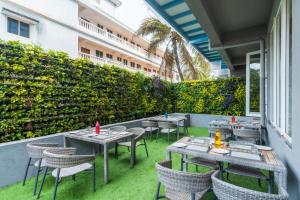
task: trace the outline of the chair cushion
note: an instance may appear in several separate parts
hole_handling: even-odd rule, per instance
[[[45,159],[42,159],[41,166],[41,167],[45,167],[46,165]],[[34,161],[34,166],[37,167],[39,166],[39,161],[38,159],[35,163]]]
[[[230,164],[225,170],[225,172],[236,174],[240,175],[245,176],[253,177],[263,179],[267,179],[267,177],[258,169],[250,167],[243,166],[232,164]]]
[[[62,168],[60,172],[60,177],[65,177],[73,175],[78,173],[89,169],[92,168],[92,164],[88,163],[84,163],[76,166],[66,168]],[[57,173],[58,168],[57,170],[57,168],[52,171],[52,176],[56,177]]]
[[[147,132],[151,132],[151,129],[153,131],[157,131],[158,129],[158,127],[146,127],[145,130]]]
[[[176,191],[172,189],[168,188],[166,188],[165,195],[168,199],[173,200],[191,200],[191,193],[186,192],[182,192]],[[199,200],[200,198],[201,200],[202,196],[206,193],[208,189],[203,191],[202,192],[196,193],[196,197],[195,199]]]
[[[169,133],[174,132],[177,130],[175,129],[161,129],[160,132],[162,133],[166,133],[171,132]]]
[[[131,147],[131,141],[127,141],[129,142],[124,142],[118,143],[120,146],[124,146]],[[137,146],[141,145],[141,143],[139,142],[137,142],[136,145]]]
[[[215,161],[210,160],[198,157],[194,157],[186,159],[185,158],[184,162],[189,163],[191,163],[197,165],[208,167],[214,169],[216,168],[217,164],[217,162]]]

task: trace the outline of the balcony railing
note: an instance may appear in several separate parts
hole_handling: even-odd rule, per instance
[[[140,53],[144,55],[143,56],[151,58],[149,59],[153,59],[157,62],[159,63],[161,62],[161,58],[155,55],[151,54],[149,55],[147,51],[142,48],[135,45],[117,36],[106,31],[87,21],[80,18],[79,19],[79,25],[84,28],[95,33],[101,37],[107,38],[116,42],[125,47]]]
[[[78,54],[79,57],[88,59],[95,63],[101,64],[105,64],[118,66],[122,68],[124,68],[128,70],[133,72],[137,72],[139,71],[144,74],[151,77],[153,76],[157,76],[159,74],[152,72],[146,71],[142,69],[138,69],[136,68],[130,67],[121,62],[115,60],[103,58],[88,54],[80,52]]]

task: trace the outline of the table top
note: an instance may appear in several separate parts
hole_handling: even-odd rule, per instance
[[[230,122],[232,121],[224,120],[213,120],[209,122],[209,126],[212,127],[239,127],[250,128],[259,129],[261,126],[259,121],[238,121],[235,123]]]
[[[150,117],[149,120],[151,121],[155,121],[170,122],[177,122],[182,121],[186,119],[184,116],[168,116],[166,119],[164,116],[161,115],[159,116]]]
[[[82,129],[80,130],[72,131],[65,134],[65,137],[88,142],[100,144],[105,144],[114,143],[120,140],[126,139],[127,138],[131,138],[133,135],[133,133],[127,132],[126,131],[120,132],[105,130],[101,130],[100,134],[96,135],[94,129]]]
[[[275,152],[272,149],[271,151],[259,150],[259,154],[261,158],[260,160],[254,160],[249,158],[237,157],[230,155],[233,150],[228,147],[225,142],[223,150],[224,149],[228,149],[230,153],[226,154],[223,154],[215,153],[213,149],[215,148],[211,144],[207,151],[198,151],[194,149],[190,149],[185,147],[177,147],[173,145],[176,143],[184,143],[188,145],[198,145],[194,143],[196,142],[191,142],[189,137],[185,137],[167,147],[167,152],[172,152],[187,155],[195,156],[208,159],[209,160],[211,160],[223,162],[228,162],[228,163],[257,168],[271,171],[284,172],[286,171],[286,168]],[[200,136],[199,139],[201,138]],[[200,145],[202,144],[197,144]]]

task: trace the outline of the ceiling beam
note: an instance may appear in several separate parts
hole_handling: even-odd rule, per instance
[[[203,0],[196,0],[198,1],[192,0],[185,0],[186,3],[191,10],[196,19],[200,22],[199,23],[203,29],[207,34],[208,35],[211,42],[212,43],[217,45],[222,44],[222,37],[220,31],[218,30],[212,17],[206,8],[205,1]],[[231,61],[226,51],[224,50],[219,50],[219,52],[222,57],[224,62],[229,66],[232,66]]]
[[[189,10],[175,15],[173,16],[172,17],[174,20],[187,16],[192,14],[193,13]]]
[[[163,5],[162,6],[163,9],[166,10],[173,7],[183,3],[185,1],[181,0],[176,0],[172,1]]]

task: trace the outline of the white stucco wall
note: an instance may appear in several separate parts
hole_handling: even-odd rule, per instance
[[[57,0],[47,1],[33,0],[5,1],[0,1],[0,11],[4,8],[8,9],[12,11],[33,19],[38,21],[38,24],[30,24],[30,38],[23,37],[13,34],[7,32],[7,16],[1,12],[0,15],[0,38],[3,40],[18,40],[23,43],[33,43],[41,46],[45,49],[50,51],[50,49],[63,51],[67,53],[72,57],[77,57],[78,37],[78,33],[63,25],[56,22],[58,21],[62,22],[64,21],[69,24],[75,26],[77,25],[78,6],[76,2],[72,0]]]

